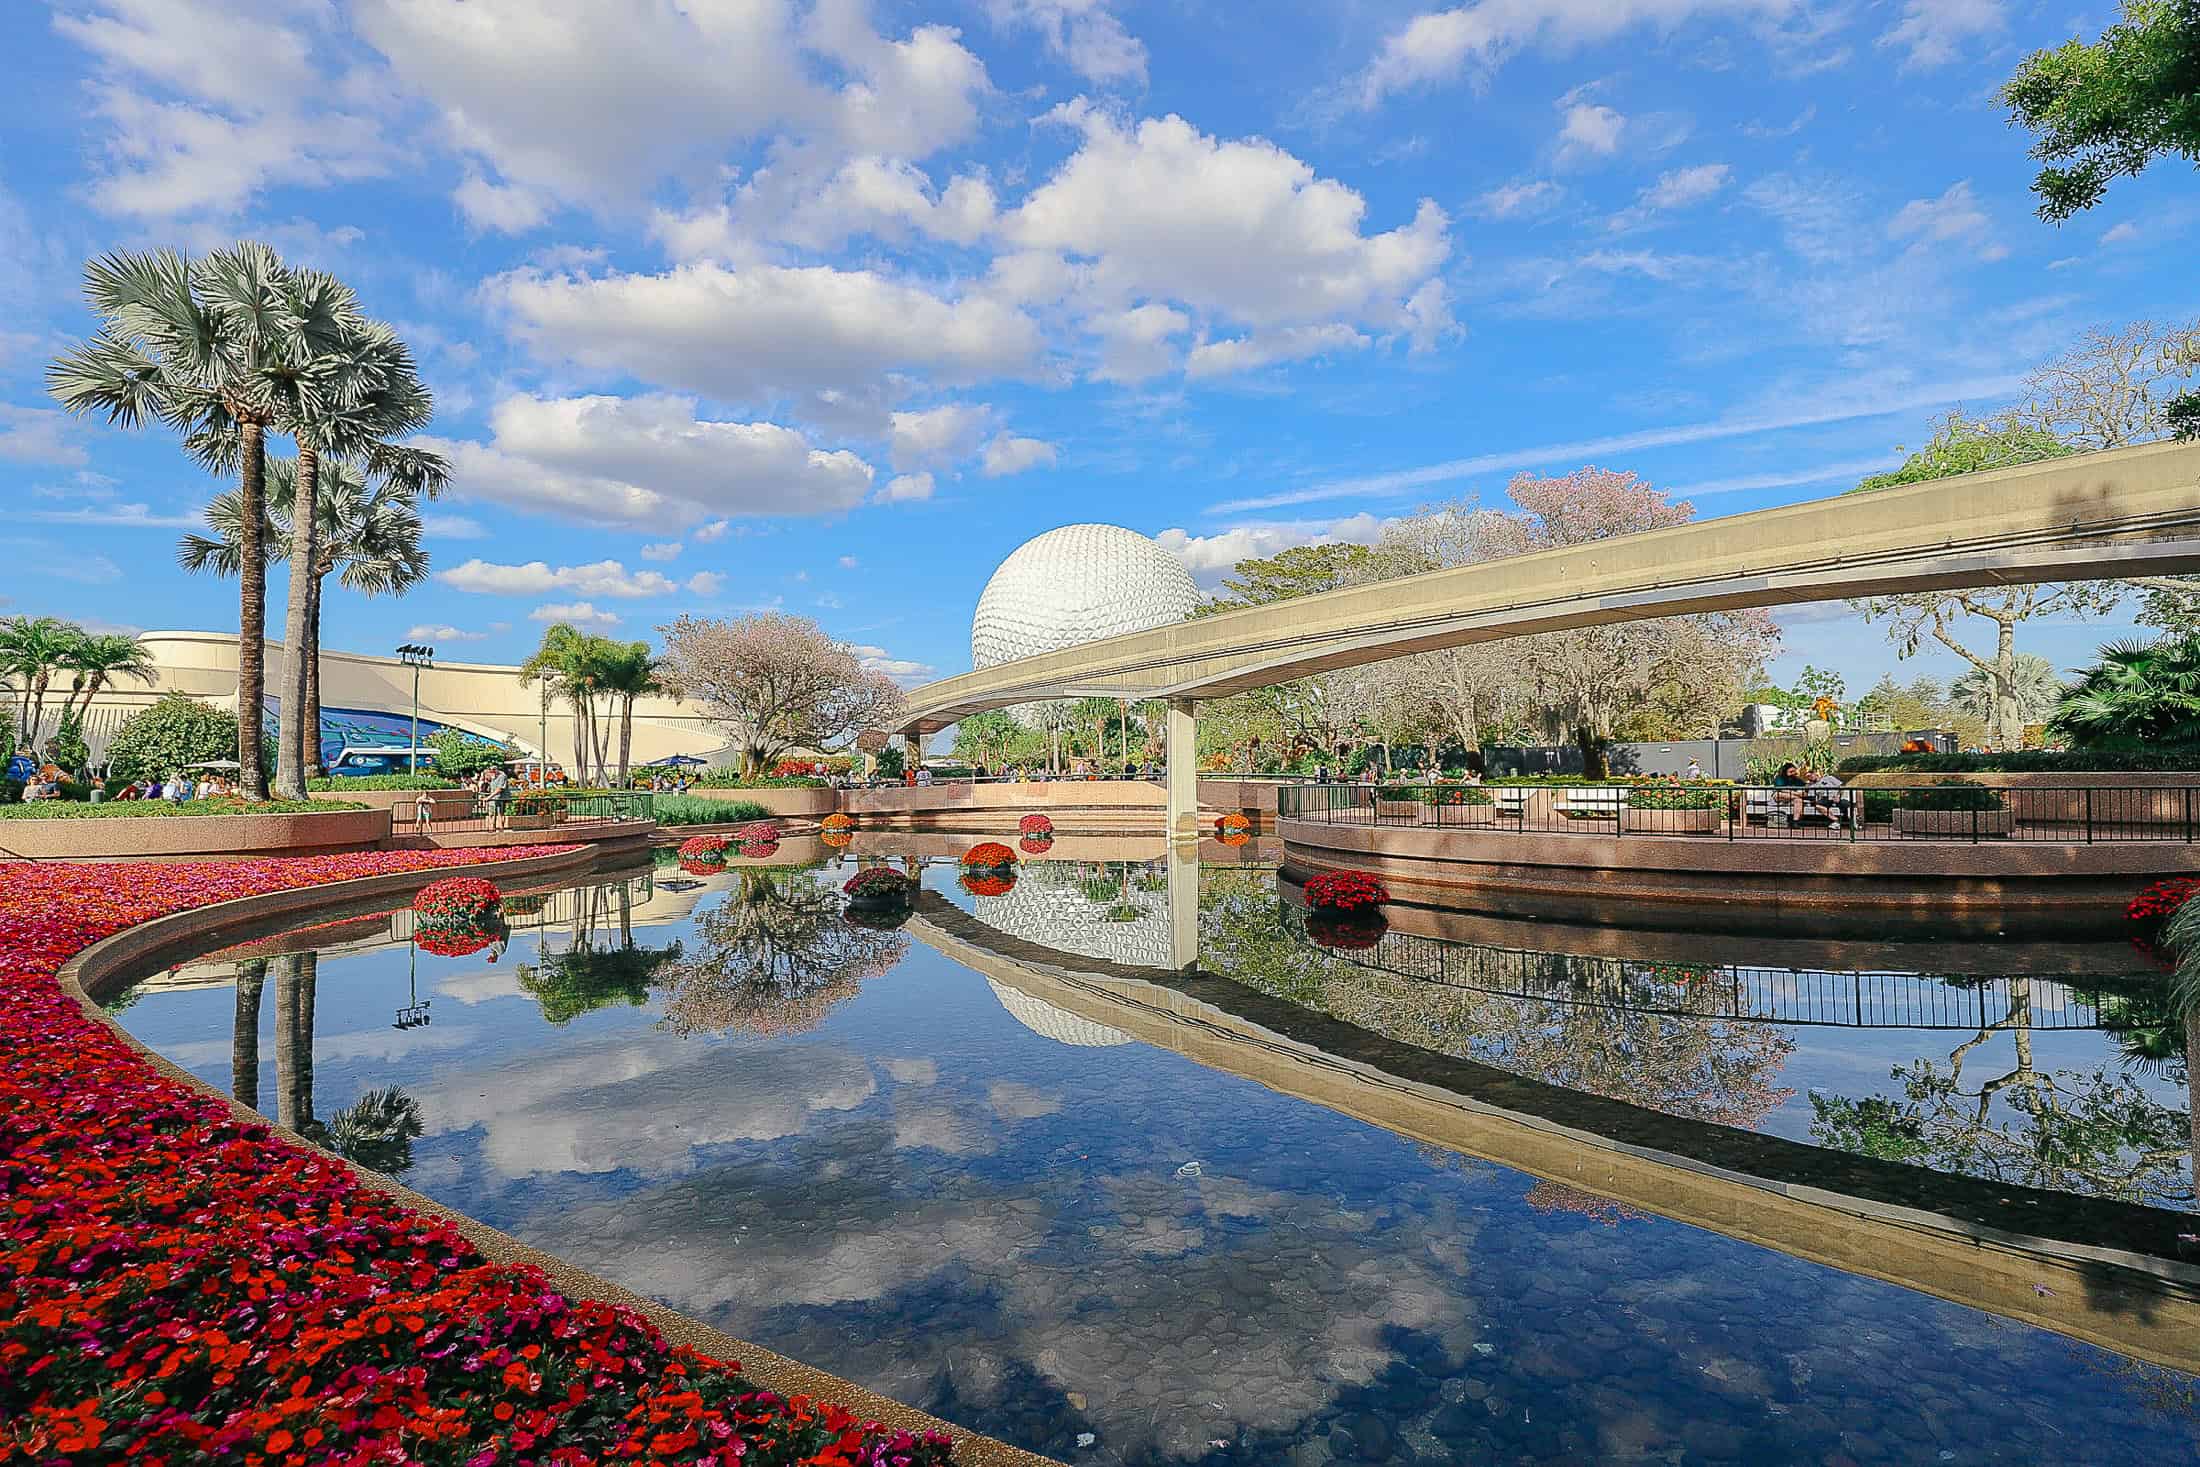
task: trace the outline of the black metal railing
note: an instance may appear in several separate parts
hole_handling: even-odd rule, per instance
[[[517,795],[495,806],[485,797],[464,791],[426,791],[422,799],[398,802],[391,810],[394,835],[477,833],[590,826],[654,818],[653,793],[644,791],[619,791],[567,794],[554,792]]]
[[[1926,841],[1975,843],[1993,840],[2064,844],[2149,842],[2191,844],[2200,833],[2200,788],[2185,786],[2031,786],[2002,788],[1971,784],[1910,787],[1620,784],[1465,785],[1438,783],[1414,785],[1337,784],[1286,786],[1278,791],[1279,818],[1331,824],[1507,830],[1546,834],[1647,835],[1724,839],[1808,839],[1853,842]]]

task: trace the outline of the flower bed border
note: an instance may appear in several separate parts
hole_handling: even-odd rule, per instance
[[[147,1049],[112,1021],[93,996],[113,987],[113,975],[160,953],[204,944],[222,931],[328,905],[407,895],[452,868],[496,863],[500,877],[522,883],[587,869],[595,857],[589,845],[560,845],[501,850],[402,851],[270,860],[326,866],[368,860],[382,869],[361,877],[272,884],[200,906],[187,906],[101,933],[53,968],[26,962],[0,982],[0,1009],[15,1008],[34,1025],[43,1018],[48,1044],[73,1038],[120,1045],[100,1057],[126,1071],[135,1058],[159,1080],[181,1089],[179,1100],[216,1104],[230,1112],[240,1128],[258,1134],[260,1151],[283,1163],[294,1150],[316,1164],[352,1173],[356,1197],[381,1196],[456,1231],[487,1263],[508,1276],[513,1268],[541,1271],[534,1283],[561,1291],[566,1300],[600,1316],[604,1304],[640,1317],[623,1322],[657,1334],[674,1352],[668,1357],[708,1367],[717,1359],[741,1361],[748,1382],[786,1396],[825,1397],[899,1431],[954,1431],[957,1462],[973,1467],[1052,1467],[1048,1459],[964,1432],[915,1409],[718,1331],[558,1259],[380,1176],[359,1173]],[[51,1032],[68,1025],[68,1010],[41,1002],[41,990],[74,1003],[89,1032],[78,1037]],[[19,1442],[0,1435],[0,1460],[10,1460]],[[35,1060],[38,1044],[24,1046],[20,1060]],[[144,869],[153,863],[123,863],[115,869]],[[200,864],[236,871],[230,862],[206,862]],[[72,872],[91,873],[100,868],[72,864]],[[692,1460],[692,1452],[677,1452],[671,1460]]]

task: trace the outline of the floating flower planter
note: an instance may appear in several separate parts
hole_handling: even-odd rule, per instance
[[[679,846],[677,854],[680,867],[686,874],[706,877],[722,873],[726,867],[729,842],[724,835],[708,834],[690,837]]]
[[[1346,912],[1372,909],[1391,900],[1390,894],[1377,877],[1365,871],[1342,869],[1319,873],[1306,882],[1303,889],[1308,908]]]
[[[1052,832],[1041,834],[1030,834],[1022,836],[1018,842],[1018,848],[1026,854],[1035,855],[1043,855],[1050,851],[1054,843],[1054,837]]]
[[[1387,931],[1387,919],[1374,906],[1349,910],[1322,908],[1309,911],[1305,924],[1308,937],[1319,946],[1342,951],[1368,950],[1378,944]]]
[[[411,906],[414,916],[413,942],[420,950],[444,957],[466,957],[500,942],[507,934],[500,893],[493,883],[474,877],[453,877],[434,882],[417,893]]]
[[[967,871],[1003,871],[1012,872],[1017,860],[1016,853],[1004,844],[989,841],[978,844],[966,851],[959,863]]]
[[[1051,837],[1054,832],[1054,824],[1048,816],[1038,813],[1023,815],[1019,821],[1019,832],[1025,836],[1040,836]]]
[[[880,930],[888,930],[902,926],[912,913],[918,882],[888,867],[871,867],[857,873],[842,888],[847,898],[844,914],[849,921],[859,926]]]
[[[846,813],[835,812],[826,816],[821,823],[821,831],[828,833],[842,833],[851,832],[854,828],[854,822]]]
[[[846,829],[821,831],[819,838],[822,844],[834,850],[844,849],[852,843],[853,832]]]
[[[959,880],[959,884],[973,896],[994,897],[1007,895],[1016,885],[1016,877],[1012,868],[982,868],[966,870]]]
[[[743,826],[736,832],[739,852],[743,857],[754,859],[766,858],[777,852],[781,833],[777,824],[769,820],[753,822]]]

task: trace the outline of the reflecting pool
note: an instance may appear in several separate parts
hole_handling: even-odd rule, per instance
[[[1676,1131],[1842,1157],[1879,1175],[2041,1187],[2134,1217],[2177,1218],[2193,1206],[2183,1027],[2148,1006],[2159,986],[2129,952],[1967,949],[1905,966],[1886,944],[1810,945],[1468,923],[1406,912],[1372,945],[1316,945],[1278,875],[1241,850],[1208,864],[1036,858],[973,892],[941,860],[966,842],[864,837],[822,864],[635,871],[508,899],[510,940],[458,958],[420,951],[405,912],[356,915],[254,941],[150,977],[119,1003],[127,1028],[213,1085],[456,1208],[714,1324],[979,1430],[1072,1463],[2081,1462],[2190,1460],[2200,1448],[2196,1378],[1977,1308],[1671,1218],[1646,1203],[1480,1158],[1467,1130],[1417,1138],[1294,1092],[1285,1063],[1373,1087],[1389,1046],[1627,1108]],[[849,916],[840,884],[885,859],[923,878],[914,916]],[[1442,1099],[1435,1069],[1411,1079],[1417,1103]]]

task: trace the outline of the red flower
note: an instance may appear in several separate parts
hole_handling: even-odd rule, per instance
[[[1327,908],[1347,912],[1375,906],[1391,900],[1390,894],[1378,879],[1370,873],[1348,869],[1323,872],[1309,879],[1304,886],[1305,900],[1310,908]]]
[[[1018,842],[1018,848],[1026,854],[1035,855],[1042,855],[1050,851],[1054,841],[1053,833],[1023,835]]]
[[[871,867],[860,871],[846,882],[842,889],[852,899],[878,902],[891,901],[907,901],[912,897],[916,883],[890,867]]]
[[[729,844],[727,837],[716,834],[704,834],[690,837],[679,846],[677,853],[683,862],[715,862],[723,864]]]
[[[780,837],[779,827],[775,822],[764,820],[745,824],[735,833],[741,855],[751,858],[766,858],[777,850]]]
[[[1250,832],[1251,823],[1248,817],[1242,813],[1233,811],[1225,814],[1217,820],[1217,833],[1225,837],[1233,833],[1246,834]]]
[[[835,812],[826,816],[821,823],[821,830],[828,832],[846,832],[854,829],[854,823],[849,815],[841,812]]]
[[[1005,895],[1014,888],[1016,878],[1012,868],[970,868],[959,879],[959,884],[973,896],[991,897]]]
[[[1019,821],[1019,832],[1026,836],[1039,835],[1051,835],[1054,830],[1054,824],[1048,816],[1040,813],[1031,813],[1023,816]]]
[[[1354,910],[1326,907],[1309,911],[1306,920],[1306,931],[1310,939],[1319,945],[1341,951],[1365,950],[1374,947],[1387,931],[1387,921],[1380,911],[1370,906]]]
[[[2126,917],[2151,933],[2163,926],[2183,908],[2200,886],[2200,878],[2172,878],[2151,885],[2141,891],[2126,907]]]
[[[234,898],[389,873],[486,865],[512,853],[495,850],[385,852],[233,862],[0,866],[0,1211],[0,1460],[537,1463],[552,1467],[656,1457],[752,1467],[938,1467],[953,1460],[946,1438],[893,1431],[824,1403],[761,1392],[734,1366],[670,1345],[645,1319],[619,1306],[561,1295],[538,1269],[490,1262],[446,1220],[410,1211],[346,1166],[231,1110],[218,1095],[167,1076],[58,987],[57,971],[75,953],[138,922]]]
[[[967,870],[1004,871],[1013,869],[1017,859],[1015,852],[1004,844],[989,841],[978,844],[969,849],[961,859],[960,865]]]

